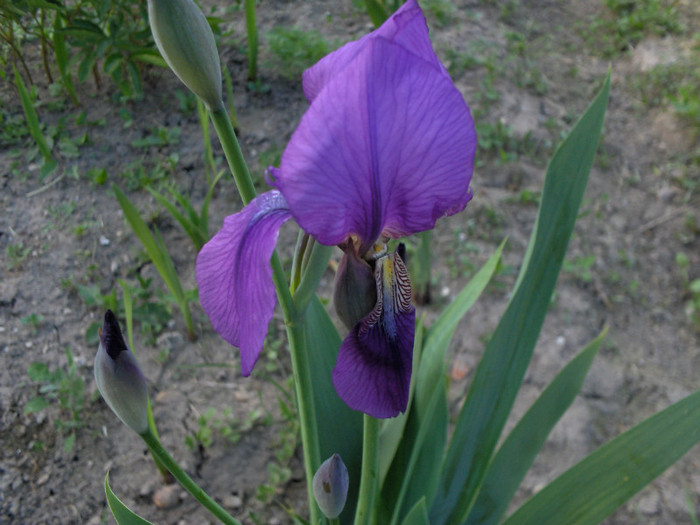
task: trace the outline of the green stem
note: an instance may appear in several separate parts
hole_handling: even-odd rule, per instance
[[[294,292],[294,303],[299,310],[304,310],[315,292],[326,268],[327,268],[329,259],[333,251],[333,247],[323,245],[318,242],[315,242],[301,272],[300,282]]]
[[[274,252],[271,258],[274,283],[285,321],[289,343],[300,423],[311,523],[318,523],[320,512],[313,496],[313,476],[320,463],[320,448],[311,381],[310,365],[306,351],[304,326],[302,321],[304,310],[295,306],[279,256]],[[256,197],[256,192],[232,125],[227,112],[223,109],[211,111],[211,117],[244,205]]]
[[[365,414],[364,419],[363,447],[362,466],[358,501],[356,509],[354,525],[369,525],[373,514],[374,504],[378,481],[378,462],[379,458],[378,454],[379,420]]]
[[[234,518],[229,514],[185,473],[165,449],[155,435],[149,431],[141,435],[147,445],[153,456],[158,458],[173,475],[182,486],[206,508],[223,523],[227,525],[241,525],[239,521]]]
[[[220,108],[210,113],[212,120],[234,178],[236,184],[244,204],[246,204],[256,197],[256,191],[251,176],[245,161],[228,114],[224,108]]]
[[[255,81],[257,77],[258,37],[255,8],[255,0],[245,0],[244,3],[246,27],[247,32],[249,65],[248,72],[248,81]]]
[[[299,413],[300,429],[304,454],[304,462],[310,515],[309,522],[313,524],[318,523],[320,518],[320,512],[313,493],[313,477],[320,464],[320,446],[318,438],[318,429],[311,382],[310,365],[306,348],[306,341],[304,326],[301,322],[287,322],[287,329],[294,379],[295,391]]]

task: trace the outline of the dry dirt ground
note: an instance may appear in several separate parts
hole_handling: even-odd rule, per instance
[[[524,499],[600,444],[698,388],[700,361],[698,333],[684,311],[689,295],[675,254],[687,254],[689,278],[700,278],[698,164],[686,160],[699,147],[697,130],[678,117],[669,103],[645,104],[633,81],[651,68],[684,59],[692,51],[692,32],[644,38],[630,50],[605,60],[595,51],[599,36],[585,36],[592,19],[609,16],[601,2],[546,1],[488,2],[457,0],[453,2],[425,2],[435,47],[487,133],[503,142],[504,158],[493,150],[481,152],[473,183],[475,197],[464,213],[440,222],[434,237],[433,304],[420,308],[431,320],[505,237],[509,238],[501,274],[461,324],[452,345],[451,394],[455,409],[504,306],[534,221],[537,195],[552,146],[591,100],[609,66],[612,70],[612,89],[603,140],[554,301],[515,409],[521,415],[556,372],[607,324],[611,330],[580,395],[550,437],[517,497]],[[0,522],[36,524],[110,523],[102,483],[108,469],[116,492],[135,510],[157,523],[209,523],[213,519],[178,488],[163,488],[141,441],[121,425],[96,394],[91,369],[97,345],[86,342],[86,331],[104,312],[78,294],[79,286],[95,286],[105,295],[118,288],[118,278],[137,286],[137,276],[154,279],[150,289],[165,290],[109,190],[111,182],[126,188],[128,167],[140,162],[148,171],[174,153],[179,156],[164,172],[199,207],[205,194],[203,145],[196,113],[181,110],[174,92],[182,87],[168,71],[147,71],[143,101],[115,103],[109,82],[99,92],[91,82],[79,85],[82,107],[42,105],[40,120],[49,125],[66,116],[66,136],[90,136],[77,157],[61,159],[58,171],[39,182],[38,165],[25,162],[21,152],[32,140],[0,147],[0,418]],[[159,300],[171,309],[171,320],[152,337],[136,322],[136,346],[151,389],[154,411],[165,446],[207,490],[245,523],[289,523],[286,507],[305,513],[300,450],[289,457],[282,452],[296,434],[279,409],[280,388],[291,375],[278,316],[273,324],[265,356],[250,379],[240,375],[236,352],[216,336],[198,305],[193,303],[197,340],[187,341],[181,316],[166,299]],[[247,91],[241,11],[219,11],[233,28],[233,36],[222,39],[221,58],[232,73],[242,146],[256,174],[284,146],[306,106],[299,81],[282,77],[266,43],[265,34],[280,24],[316,30],[330,41],[345,42],[372,29],[358,2],[270,0],[258,5],[263,91]],[[688,502],[700,506],[700,455],[697,448],[612,516],[606,523],[692,523]],[[72,417],[56,404],[27,415],[24,408],[42,386],[27,375],[31,363],[44,363],[52,370],[68,370],[66,347],[74,355],[75,372],[85,383],[82,423],[70,452],[64,445],[68,433],[56,427]],[[186,289],[194,288],[194,247],[178,225],[143,188],[127,192],[146,218],[159,227]],[[211,231],[241,205],[227,177],[220,184],[210,209]],[[130,145],[160,127],[180,129],[179,142],[142,149]],[[7,79],[0,88],[3,110],[9,115],[22,115],[14,87]],[[689,28],[700,19],[696,2],[676,2]],[[281,254],[287,262],[296,233],[292,224],[282,232]],[[189,448],[186,443],[203,426],[212,430],[212,442]],[[107,185],[96,185],[87,174],[91,168],[106,168]],[[254,496],[262,484],[272,485],[272,494],[264,504]],[[197,421],[211,407],[216,414],[206,426]],[[321,289],[327,295],[334,277],[329,269]],[[77,124],[72,117],[85,110],[88,124]],[[40,100],[56,100],[39,84]],[[226,427],[239,435],[234,445],[226,435]],[[12,248],[21,244],[20,256],[10,257]],[[30,62],[40,80],[39,60]]]

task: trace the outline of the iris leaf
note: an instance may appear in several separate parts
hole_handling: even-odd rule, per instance
[[[483,481],[501,432],[513,405],[543,323],[578,213],[600,137],[610,89],[609,73],[602,89],[555,153],[548,168],[536,223],[511,300],[484,353],[459,416],[442,468],[438,489],[431,502],[430,517],[432,525],[462,523],[466,519]]]
[[[332,383],[332,374],[341,340],[333,323],[317,296],[313,296],[309,303],[304,317],[307,345],[306,350],[309,354],[311,379],[318,432],[318,436],[321,459],[326,459],[334,453],[339,453],[348,470],[350,483],[345,509],[340,516],[341,523],[351,523],[356,505],[361,468],[363,420],[361,413],[351,410],[338,396]]]
[[[552,429],[574,400],[579,390],[607,332],[607,327],[603,332],[587,345],[576,357],[561,370],[511,432],[493,459],[474,506],[465,525],[476,525],[495,524],[500,521],[517,489]]]
[[[152,525],[152,523],[142,518],[127,507],[113,492],[109,483],[109,471],[105,478],[104,487],[108,504],[113,515],[118,525]]]
[[[679,459],[700,440],[700,390],[646,420],[602,446],[560,476],[525,503],[521,508],[505,521],[504,525],[517,525],[535,523],[539,525],[592,525],[597,524]]]
[[[479,297],[490,281],[498,265],[506,241],[504,240],[495,252],[452,302],[440,315],[426,333],[423,353],[417,374],[416,399],[417,408],[422,415],[432,395],[432,389],[437,385],[440,378],[444,376],[447,349],[459,322]]]
[[[402,525],[430,525],[430,522],[428,516],[426,503],[425,499],[421,499],[411,510],[406,516],[403,520]]]

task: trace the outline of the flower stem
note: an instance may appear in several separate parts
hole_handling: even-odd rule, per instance
[[[245,161],[228,114],[224,108],[221,108],[210,112],[212,120],[234,178],[236,184],[244,204],[250,202],[256,195],[256,191],[249,171]]]
[[[276,250],[271,257],[273,280],[286,324],[295,385],[295,392],[298,406],[308,494],[311,523],[319,523],[320,512],[313,496],[313,476],[320,463],[320,449],[311,380],[310,366],[307,353],[303,319],[304,308],[297,308],[292,298],[283,267]],[[211,117],[244,205],[248,203],[257,195],[232,125],[227,112],[223,109],[211,111]]]
[[[371,522],[378,479],[378,462],[379,458],[378,453],[379,421],[371,416],[364,414],[364,421],[363,446],[362,466],[358,500],[355,517],[354,525],[369,525]]]
[[[158,457],[160,461],[189,493],[223,523],[227,525],[241,525],[239,521],[234,518],[229,514],[185,473],[170,455],[164,448],[156,436],[152,432],[148,431],[141,435],[148,447],[154,457]]]
[[[304,461],[310,517],[309,522],[313,524],[318,523],[320,515],[313,492],[313,477],[320,464],[320,446],[318,438],[318,429],[311,382],[310,365],[306,348],[306,338],[303,324],[297,319],[287,323],[287,332],[293,371],[295,391],[299,413],[300,429],[304,454]]]

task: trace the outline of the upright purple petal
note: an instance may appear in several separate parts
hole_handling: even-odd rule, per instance
[[[358,40],[349,43],[323,58],[316,64],[303,73],[303,88],[308,101],[312,102],[332,77],[341,72],[356,56],[371,39],[382,38],[396,43],[411,53],[422,59],[432,63],[447,76],[447,73],[441,65],[432,48],[428,34],[428,28],[423,13],[415,0],[409,0],[392,15],[381,27]]]
[[[196,272],[201,304],[210,319],[215,330],[229,343],[240,348],[242,373],[246,376],[250,374],[262,349],[269,322],[272,317],[276,300],[270,261],[281,225],[291,217],[286,202],[278,191],[270,191],[255,198],[240,212],[226,218],[222,228],[202,249],[197,257]]]
[[[375,274],[377,281],[377,304],[374,310],[352,329],[341,345],[332,375],[334,385],[339,396],[349,407],[377,418],[395,417],[406,409],[409,394],[415,324],[415,310],[410,303],[411,291],[407,269],[397,253],[378,260]]]
[[[339,244],[351,233],[362,239],[364,250],[386,229],[395,236],[407,235],[432,228],[440,216],[461,210],[470,198],[469,184],[471,179],[476,142],[474,126],[468,107],[450,79],[431,62],[419,58],[396,43],[379,38],[369,41],[351,63],[330,79],[307,111],[285,150],[276,182],[297,222],[323,244]]]

